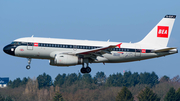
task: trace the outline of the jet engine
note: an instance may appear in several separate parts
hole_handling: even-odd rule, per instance
[[[69,66],[81,64],[83,63],[83,59],[81,58],[77,58],[79,57],[75,56],[64,54],[57,54],[59,55],[55,55],[55,59],[54,60],[50,60],[50,65],[59,66]]]

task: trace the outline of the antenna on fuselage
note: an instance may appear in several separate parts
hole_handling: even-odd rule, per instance
[[[33,38],[34,35],[30,36]]]
[[[107,42],[111,41],[110,40],[109,38]]]

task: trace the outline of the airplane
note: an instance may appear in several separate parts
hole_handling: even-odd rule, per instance
[[[10,55],[20,57],[27,58],[28,60],[28,64],[25,68],[30,69],[31,58],[32,59],[48,59],[50,63],[49,64],[53,66],[67,66],[82,65],[81,72],[82,73],[89,73],[91,72],[91,68],[89,67],[89,63],[119,63],[137,61],[154,58],[173,54],[178,53],[178,49],[175,47],[167,47],[167,46],[171,33],[176,16],[177,15],[166,15],[145,37],[145,38],[138,42],[134,43],[111,42],[107,41],[97,41],[79,40],[65,39],[51,38],[33,37],[28,37],[20,38],[15,40],[10,44],[6,45],[3,49],[4,52]]]

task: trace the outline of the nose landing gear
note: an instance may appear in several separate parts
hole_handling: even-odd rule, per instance
[[[28,58],[28,66],[27,64],[26,69],[30,70],[28,69],[30,69],[31,58]]]

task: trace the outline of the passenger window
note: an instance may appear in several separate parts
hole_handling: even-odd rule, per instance
[[[32,43],[28,43],[28,46],[32,46]]]
[[[27,43],[26,42],[22,42],[21,45],[27,45]]]
[[[75,49],[77,49],[77,46],[75,45],[72,47]]]

